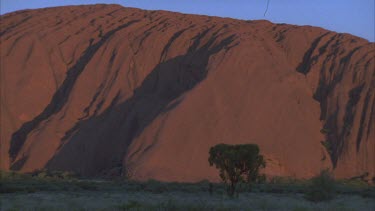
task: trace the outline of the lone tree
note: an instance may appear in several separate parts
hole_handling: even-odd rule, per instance
[[[259,169],[265,167],[265,163],[262,155],[259,154],[259,149],[258,145],[254,144],[231,145],[223,144],[219,144],[210,148],[209,155],[209,159],[208,159],[210,166],[216,165],[214,166],[220,170],[220,177],[226,184],[231,183],[228,189],[228,193],[231,197],[234,194],[236,185],[239,182],[247,182],[250,184],[256,181],[260,178]]]

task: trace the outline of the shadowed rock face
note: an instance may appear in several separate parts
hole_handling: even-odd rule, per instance
[[[340,34],[315,27],[275,24],[265,21],[244,21],[214,17],[190,15],[160,11],[146,11],[114,5],[91,5],[18,11],[1,16],[0,46],[1,52],[1,168],[26,172],[44,168],[75,171],[85,176],[114,175],[127,174],[138,180],[153,179],[168,181],[198,181],[204,179],[218,181],[218,172],[207,162],[209,147],[219,143],[257,143],[267,160],[266,173],[270,176],[292,176],[300,178],[310,177],[327,167],[333,168],[337,177],[352,177],[368,173],[369,179],[375,175],[375,91],[374,44],[348,34]]]

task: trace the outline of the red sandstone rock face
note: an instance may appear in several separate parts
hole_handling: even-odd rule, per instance
[[[350,177],[368,173],[371,178],[375,173],[375,92],[374,43],[348,34],[340,34],[315,27],[275,24],[265,21],[246,21],[159,11],[146,11],[113,5],[92,5],[19,11],[1,16],[1,168],[25,172],[43,168],[75,171],[88,176],[112,174],[129,174],[136,179],[143,180],[151,178],[167,181],[198,181],[203,179],[218,180],[218,173],[207,161],[209,147],[219,143],[256,143],[267,158],[267,175],[294,176],[300,178],[310,177],[327,167],[332,167],[337,177]],[[320,143],[326,140],[327,149]]]

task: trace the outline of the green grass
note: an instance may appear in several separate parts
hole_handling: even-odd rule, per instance
[[[227,196],[225,185],[220,183],[211,183],[204,181],[197,183],[178,183],[174,182],[168,183],[151,180],[144,182],[140,182],[125,180],[118,180],[114,181],[86,179],[69,176],[56,176],[64,174],[62,172],[35,174],[18,174],[14,172],[1,172],[0,189],[0,200],[8,210],[112,210],[279,210],[278,207],[287,210],[366,210],[370,206],[375,206],[375,187],[358,180],[343,180],[335,181],[334,197],[331,201],[314,203],[307,200],[304,195],[310,192],[314,180],[296,180],[292,178],[275,178],[266,183],[255,184],[250,187],[246,184],[239,184],[237,188],[238,193],[233,199]]]
[[[211,183],[207,181],[203,181],[195,183],[161,182],[154,180],[150,180],[145,182],[141,182],[126,180],[102,180],[84,179],[70,176],[66,177],[57,176],[65,173],[59,172],[55,174],[49,173],[43,173],[43,177],[39,174],[20,174],[13,172],[0,172],[0,193],[13,193],[17,192],[30,193],[41,191],[110,191],[125,190],[131,192],[143,191],[153,193],[173,192],[177,191],[189,193],[202,192],[211,192],[221,194],[226,193],[226,185],[221,183]],[[311,185],[314,180],[298,180],[291,178],[276,177],[265,183],[248,185],[243,183],[239,183],[236,190],[239,194],[248,192],[257,193],[273,193],[277,194],[290,193],[306,193],[311,191]],[[330,182],[335,184],[335,193],[340,194],[352,194],[367,197],[374,197],[375,193],[375,187],[371,186],[364,182],[359,180],[339,180]]]
[[[148,210],[232,210],[315,210],[359,210],[363,211],[370,210],[375,206],[374,200],[351,195],[340,195],[336,198],[328,202],[312,203],[304,199],[302,194],[283,194],[261,193],[244,193],[235,198],[229,197],[225,194],[216,194],[210,195],[204,192],[189,193],[181,192],[167,192],[155,194],[155,193],[139,191],[138,192],[116,191],[107,192],[103,191],[83,191],[71,192],[67,191],[65,192],[48,192],[30,193],[0,194],[0,200],[3,201],[2,210]]]

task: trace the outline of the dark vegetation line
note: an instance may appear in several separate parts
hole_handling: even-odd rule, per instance
[[[198,193],[206,193],[210,195],[219,194],[221,198],[223,193],[228,192],[228,184],[222,183],[212,183],[207,180],[195,183],[179,182],[162,182],[154,180],[149,180],[144,182],[125,179],[123,180],[107,180],[97,179],[93,180],[82,178],[70,172],[52,171],[40,170],[32,173],[24,174],[13,172],[0,171],[0,175],[2,179],[0,182],[0,194],[14,194],[19,193],[24,194],[48,191],[50,193],[65,191],[71,192],[86,191],[102,193],[105,192],[119,191],[128,193],[135,192],[149,192],[154,194],[158,194],[176,192],[181,192],[193,194]],[[375,197],[375,186],[369,186],[361,177],[345,180],[335,180],[330,172],[325,170],[311,179],[307,180],[299,180],[291,178],[279,177],[274,177],[267,181],[259,182],[250,184],[244,181],[239,183],[232,197],[238,197],[239,194],[246,193],[269,193],[276,194],[281,196],[285,194],[303,194],[303,199],[314,202],[329,201],[340,195],[356,195],[370,200]]]

